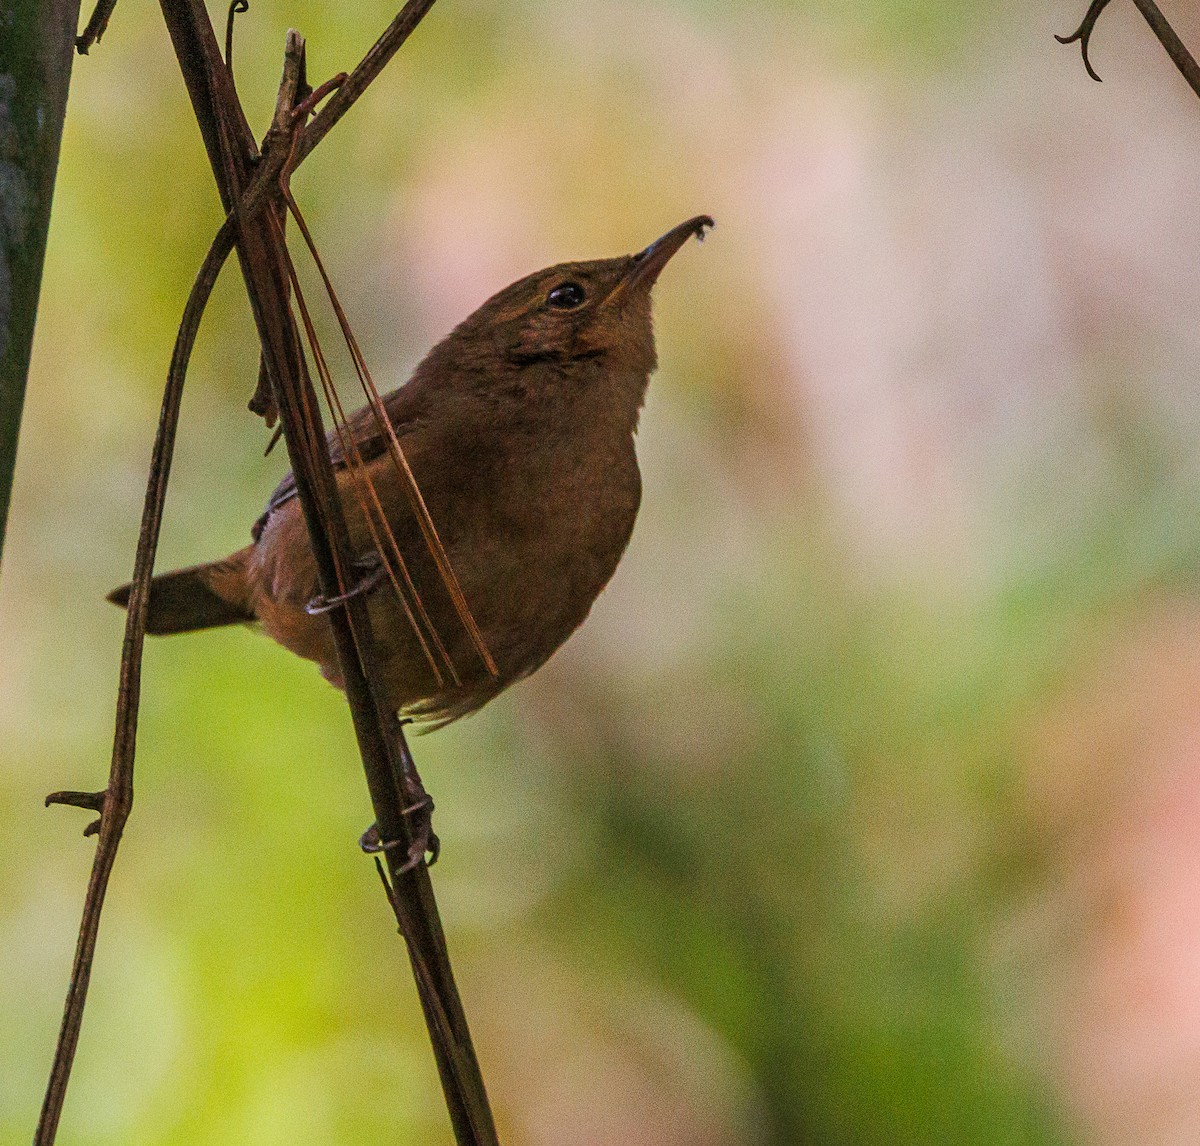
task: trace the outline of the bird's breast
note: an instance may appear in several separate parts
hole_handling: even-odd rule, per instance
[[[407,436],[403,444],[424,502],[467,605],[501,674],[496,682],[489,675],[455,605],[412,508],[410,493],[390,455],[375,458],[357,473],[341,470],[337,477],[353,545],[358,556],[381,550],[394,571],[370,596],[372,622],[383,659],[390,697],[398,708],[431,701],[455,675],[469,711],[472,688],[483,690],[479,701],[541,665],[582,622],[615,569],[628,542],[640,502],[641,483],[630,433],[491,433],[484,427],[458,426],[458,433]],[[294,499],[271,512],[251,558],[257,613],[266,632],[291,650],[320,663],[325,676],[340,684],[328,620],[306,614],[304,607],[317,591],[316,572],[298,504]],[[420,607],[404,609],[394,585],[410,580]],[[417,638],[422,613],[436,637]],[[429,661],[442,659],[441,685]],[[383,509],[386,529],[372,508],[376,498]]]

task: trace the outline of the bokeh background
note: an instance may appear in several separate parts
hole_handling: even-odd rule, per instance
[[[709,241],[680,253],[656,290],[660,360],[640,433],[646,500],[629,554],[585,627],[543,671],[471,719],[415,743],[446,847],[434,878],[504,1140],[519,1146],[1084,1143],[1155,1146],[1200,1141],[1200,197],[1200,108],[1129,4],[1109,8],[1093,49],[1103,88],[1051,36],[1074,29],[1085,3],[813,2],[442,0],[393,65],[296,177],[295,186],[378,380],[398,385],[426,348],[493,291],[542,264],[630,251],[700,210],[719,220]],[[146,660],[137,806],[117,862],[62,1144],[448,1144],[449,1132],[403,953],[357,836],[371,818],[344,703],[309,666],[238,628],[150,644]],[[128,575],[161,385],[182,303],[220,212],[156,6],[124,0],[102,45],[75,67],[0,602],[0,1143],[28,1142],[45,1082],[92,852],[82,812],[40,809],[50,789],[97,787],[106,775],[122,617],[101,598]],[[190,563],[239,547],[285,463],[245,408],[257,363],[239,277],[227,271],[205,324],[190,380],[159,566]],[[268,121],[287,26],[305,31],[314,78],[352,65],[394,12],[387,4],[254,0],[237,33],[237,83],[259,128]],[[1200,45],[1200,18],[1179,1],[1166,6],[1186,40]]]

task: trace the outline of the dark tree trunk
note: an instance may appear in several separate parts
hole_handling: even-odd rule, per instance
[[[80,0],[0,0],[0,547],[2,551],[19,432],[74,45]]]

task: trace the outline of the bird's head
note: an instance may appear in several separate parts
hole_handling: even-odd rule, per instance
[[[569,371],[573,365],[591,362],[622,373],[648,375],[656,365],[650,301],[651,290],[664,266],[692,235],[701,238],[714,221],[707,216],[696,216],[672,229],[641,252],[615,258],[558,264],[524,277],[493,296],[456,328],[437,350],[455,358],[459,366],[506,371],[519,370],[536,363],[548,363]]]

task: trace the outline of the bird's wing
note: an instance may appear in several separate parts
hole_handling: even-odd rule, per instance
[[[345,430],[356,444],[362,462],[366,463],[380,456],[388,449],[388,435],[380,424],[372,407],[368,405],[357,410],[347,418]],[[419,389],[409,384],[389,393],[382,399],[385,411],[398,438],[408,431],[418,418]],[[272,512],[296,496],[295,474],[290,470],[283,478],[272,494],[263,513],[253,526],[252,535],[257,539]],[[332,465],[335,470],[345,469],[348,464],[339,433],[334,429],[326,435]]]

